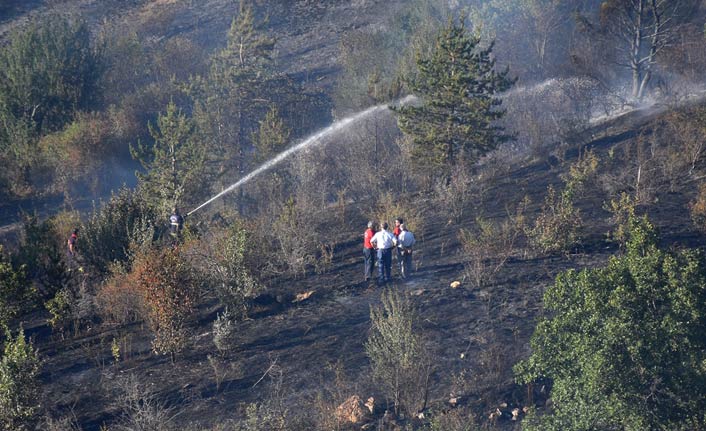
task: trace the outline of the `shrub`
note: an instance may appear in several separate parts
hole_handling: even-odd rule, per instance
[[[525,227],[524,210],[527,204],[527,199],[521,203],[516,215],[510,215],[508,219],[498,223],[494,223],[480,217],[476,218],[476,223],[473,230],[461,229],[460,237],[464,255],[464,269],[466,275],[476,287],[480,287],[498,273],[515,250],[516,244]]]
[[[198,287],[192,273],[191,269],[180,251],[175,249],[153,250],[144,255],[138,256],[133,264],[132,278],[145,303],[147,319],[154,333],[153,350],[159,354],[170,354],[174,360],[174,354],[182,350],[187,341],[186,322],[193,312],[198,298]]]
[[[428,424],[422,427],[419,431],[474,431],[482,429],[476,424],[476,420],[471,412],[465,412],[465,414],[457,410],[453,410],[446,412],[440,412],[432,417]]]
[[[93,113],[89,114],[79,113],[74,121],[58,132],[44,136],[40,140],[39,145],[42,157],[46,161],[51,172],[51,186],[68,198],[74,194],[86,194],[85,184],[94,195],[103,191],[101,184],[112,184],[106,174],[110,168],[101,162],[117,155],[109,119],[103,115]]]
[[[383,292],[380,306],[372,307],[370,312],[372,328],[365,346],[366,352],[371,361],[373,376],[393,403],[396,414],[402,411],[412,415],[426,406],[428,392],[428,382],[431,366],[430,359],[425,347],[425,340],[415,326],[417,313],[410,299],[392,290]]]
[[[51,315],[49,322],[53,329],[58,329],[62,332],[72,319],[73,315],[72,309],[75,302],[75,298],[70,290],[66,288],[63,288],[56,293],[56,295],[45,303],[45,307]]]
[[[690,203],[689,208],[692,220],[695,226],[702,232],[706,232],[706,183],[702,183],[699,187],[697,195],[695,199]]]
[[[450,218],[449,222],[457,223],[461,220],[464,210],[472,199],[481,197],[474,188],[475,184],[473,178],[465,167],[461,166],[456,166],[452,168],[452,172],[448,180],[444,179],[435,181],[433,187],[434,195],[440,207],[444,209],[449,214]]]
[[[51,219],[40,221],[36,215],[23,215],[23,233],[22,242],[16,257],[17,264],[25,265],[28,277],[37,281],[38,293],[42,299],[48,299],[53,297],[55,293],[67,283],[68,274],[64,260],[64,244],[56,230]]]
[[[172,409],[168,408],[163,401],[159,400],[156,394],[145,385],[140,383],[136,376],[131,374],[118,382],[119,388],[119,393],[117,397],[117,402],[121,412],[121,416],[115,425],[110,428],[119,431],[132,431],[139,430],[162,431],[169,431],[175,429],[172,423],[174,416]]]
[[[254,296],[262,289],[260,285],[251,273],[246,262],[247,258],[246,252],[249,248],[250,237],[242,222],[236,221],[231,226],[220,233],[216,233],[216,238],[209,242],[211,247],[207,264],[214,279],[217,297],[234,318],[244,317],[247,313],[246,300]]]
[[[95,208],[81,228],[80,247],[79,252],[91,267],[102,273],[106,273],[113,262],[127,262],[132,248],[139,248],[145,245],[149,246],[155,235],[156,228],[155,223],[156,217],[152,208],[139,193],[127,188],[123,188],[116,193],[100,208]]]
[[[214,344],[221,354],[222,355],[226,353],[232,349],[233,344],[236,332],[236,329],[233,315],[232,315],[227,308],[223,313],[219,313],[213,324],[213,340]]]
[[[561,193],[558,197],[554,188],[549,185],[542,209],[534,224],[526,233],[533,247],[543,253],[566,251],[577,242],[578,230],[582,224],[579,212],[569,194]]]
[[[563,189],[558,195],[553,186],[548,187],[544,203],[540,213],[533,225],[526,232],[531,244],[542,253],[566,251],[575,244],[578,238],[578,231],[582,224],[580,213],[574,204],[576,199],[583,193],[586,183],[593,178],[598,166],[598,157],[589,151],[579,157],[577,161],[569,167],[569,171],[563,178],[565,185]]]
[[[99,314],[105,322],[122,325],[140,320],[144,313],[144,306],[143,299],[132,277],[128,274],[123,266],[116,264],[111,267],[111,275],[103,284],[99,289],[96,298],[96,303]]]
[[[417,238],[421,237],[425,226],[426,218],[422,209],[418,202],[415,202],[413,198],[409,197],[404,199],[400,199],[391,192],[384,192],[377,201],[377,205],[372,213],[368,214],[370,220],[381,223],[386,222],[392,227],[394,226],[394,220],[399,217],[402,217],[408,230],[415,232]]]
[[[277,252],[270,258],[285,270],[296,275],[304,274],[309,266],[313,264],[316,256],[317,242],[295,200],[291,197],[283,206],[278,219],[273,223],[271,232],[277,245]]]
[[[31,300],[34,296],[34,292],[28,281],[26,273],[26,268],[24,265],[14,266],[4,253],[2,245],[0,245],[0,328],[4,328],[8,325],[10,320],[26,309]]]
[[[636,204],[635,200],[626,193],[621,193],[619,199],[612,199],[604,208],[612,214],[612,221],[615,228],[613,231],[608,233],[609,238],[617,242],[622,245],[628,240],[628,222],[630,218],[635,216],[635,208]]]
[[[269,403],[253,403],[248,405],[246,409],[244,422],[239,424],[235,429],[238,431],[283,431],[287,430],[287,411],[282,409],[277,408]]]
[[[15,339],[8,331],[5,343],[4,353],[0,361],[0,429],[18,431],[34,429],[33,425],[36,421],[36,414],[39,408],[39,385],[38,376],[40,365],[37,353],[32,344],[25,339],[24,332],[21,328]]]

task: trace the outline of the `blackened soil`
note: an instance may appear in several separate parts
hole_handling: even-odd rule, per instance
[[[279,396],[292,411],[313,416],[316,395],[320,389],[333,386],[331,370],[336,366],[345,372],[348,393],[384,400],[369,377],[369,363],[363,347],[370,328],[369,307],[379,303],[382,288],[362,281],[362,259],[358,236],[358,223],[354,226],[343,227],[342,235],[350,238],[336,248],[333,267],[328,273],[273,281],[267,294],[255,300],[249,319],[239,324],[235,349],[220,359],[222,378],[217,379],[207,355],[218,356],[212,341],[211,324],[219,308],[212,301],[201,306],[198,321],[192,323],[193,344],[172,363],[170,358],[151,354],[149,332],[139,324],[120,328],[93,327],[62,338],[40,323],[27,328],[37,341],[45,361],[42,375],[48,409],[59,414],[72,411],[85,430],[98,430],[101,425],[116,419],[115,386],[125,376],[131,374],[150,387],[172,411],[174,423],[207,426],[242,417],[246,404],[272,398],[276,382],[280,382]],[[548,184],[560,185],[561,168],[541,160],[487,180],[487,190],[458,223],[449,223],[423,201],[431,219],[425,232],[416,232],[420,240],[415,257],[417,270],[409,280],[397,279],[387,287],[408,293],[420,309],[420,330],[426,334],[435,365],[431,393],[432,404],[443,404],[451,392],[456,393],[483,418],[503,402],[511,408],[528,404],[526,389],[513,384],[511,366],[529,354],[528,341],[538,316],[542,313],[541,295],[559,271],[600,265],[618,250],[604,235],[610,228],[609,215],[603,208],[606,193],[591,185],[579,203],[586,224],[580,245],[569,255],[533,257],[522,244],[492,282],[477,288],[464,278],[464,268],[458,240],[458,228],[471,226],[476,215],[499,220],[526,195],[532,200],[527,213],[531,220],[538,212]],[[664,245],[681,244],[700,246],[703,238],[693,231],[685,208],[692,194],[687,186],[682,191],[660,193],[649,214],[662,231]],[[634,136],[631,129],[652,119],[643,115],[624,119],[593,131],[589,140],[575,144],[574,156],[580,146],[588,144],[602,157],[613,146],[626,145]],[[113,338],[128,340],[123,346],[119,364],[113,360],[110,347]],[[315,290],[311,298],[294,304],[295,294]],[[511,430],[517,423],[500,420],[500,426]],[[463,281],[461,288],[452,289],[449,284],[455,280]],[[539,394],[534,401],[543,402]]]

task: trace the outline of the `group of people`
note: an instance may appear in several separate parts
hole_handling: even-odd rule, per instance
[[[389,231],[387,222],[382,222],[377,232],[375,232],[373,222],[369,221],[367,225],[367,229],[364,233],[364,246],[365,282],[371,280],[376,260],[378,265],[378,283],[383,284],[392,280],[391,271],[393,250],[396,250],[397,259],[399,266],[399,273],[401,278],[406,278],[410,275],[412,268],[412,248],[415,243],[415,238],[412,232],[407,229],[402,218],[396,218],[393,232]]]

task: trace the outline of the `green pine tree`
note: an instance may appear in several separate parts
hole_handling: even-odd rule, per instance
[[[194,139],[194,128],[192,120],[180,111],[173,102],[169,102],[166,113],[159,115],[156,126],[149,124],[150,133],[155,142],[151,146],[138,143],[137,147],[131,147],[132,156],[139,161],[145,169],[144,173],[138,172],[139,185],[148,202],[152,202],[158,214],[169,214],[174,206],[194,205],[206,195],[207,175],[204,175],[205,155],[205,148]]]
[[[253,136],[253,140],[256,150],[256,161],[261,162],[269,159],[284,149],[289,141],[290,133],[280,116],[277,108],[273,106],[268,112],[265,117],[260,123],[259,129]]]
[[[238,14],[233,20],[228,34],[226,47],[214,55],[207,79],[197,79],[192,84],[192,94],[196,102],[194,117],[200,132],[208,141],[213,156],[211,163],[221,176],[234,171],[240,176],[244,175],[247,169],[246,156],[252,147],[250,136],[258,128],[258,121],[265,113],[270,103],[265,97],[265,87],[272,75],[272,59],[274,51],[274,40],[266,35],[260,28],[261,24],[256,22],[253,9],[247,1],[240,2]]]
[[[417,165],[426,169],[432,168],[432,175],[445,176],[441,171],[459,163],[473,164],[480,158],[510,138],[497,123],[504,115],[504,111],[500,109],[501,101],[496,95],[510,88],[515,81],[508,77],[508,69],[497,73],[492,55],[492,44],[486,48],[481,48],[479,36],[468,34],[463,20],[450,20],[447,26],[439,32],[431,57],[417,57],[418,73],[408,84],[412,91],[420,100],[420,106],[405,106],[395,109],[401,130],[410,139],[412,146],[412,158]]]

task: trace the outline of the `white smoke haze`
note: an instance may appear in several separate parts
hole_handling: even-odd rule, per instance
[[[286,160],[291,156],[301,151],[314,146],[326,143],[328,138],[336,134],[345,130],[350,126],[367,117],[372,116],[382,111],[387,110],[390,104],[384,103],[370,108],[342,119],[308,137],[298,144],[280,153],[254,170],[189,212],[187,216],[206,206],[217,199],[225,195],[234,191],[243,186],[256,177]],[[412,103],[418,99],[415,96],[411,95],[392,103],[392,105],[399,106]]]

